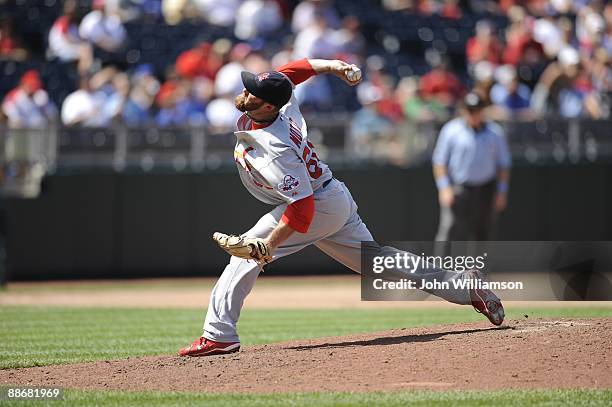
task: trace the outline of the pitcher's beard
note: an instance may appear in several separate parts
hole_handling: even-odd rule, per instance
[[[246,99],[244,95],[242,94],[240,94],[236,96],[235,101],[235,106],[238,110],[242,112],[246,112],[246,108],[245,103],[246,105]]]
[[[261,102],[253,101],[251,103],[247,103],[247,98],[244,94],[240,94],[236,96],[235,101],[235,106],[239,111],[244,112],[252,111],[258,109],[265,102]]]

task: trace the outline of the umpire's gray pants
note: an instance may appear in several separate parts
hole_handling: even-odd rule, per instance
[[[479,186],[472,186],[456,185],[453,187],[454,191],[454,201],[451,207],[440,207],[440,218],[438,231],[436,237],[436,241],[466,241],[471,240],[482,241],[490,239],[495,218],[493,206],[496,186],[496,181],[494,180]]]

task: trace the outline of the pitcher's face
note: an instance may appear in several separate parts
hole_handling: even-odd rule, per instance
[[[252,112],[256,111],[263,106],[266,102],[259,98],[254,95],[250,94],[245,88],[242,93],[236,96],[235,100],[235,104],[236,108],[242,112]]]

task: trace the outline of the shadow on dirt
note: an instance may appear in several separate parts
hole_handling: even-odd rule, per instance
[[[424,334],[400,336],[374,338],[369,340],[354,341],[334,343],[327,343],[312,345],[305,345],[285,348],[283,349],[298,350],[322,349],[341,348],[359,346],[375,346],[390,345],[415,342],[427,342],[437,340],[445,336],[454,335],[458,335],[501,330],[515,329],[509,326],[501,326],[503,327],[473,329],[443,332],[430,334]]]

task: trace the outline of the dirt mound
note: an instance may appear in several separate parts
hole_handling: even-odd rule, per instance
[[[561,320],[529,319],[511,322],[498,329],[484,323],[402,329],[383,332],[246,347],[236,354],[203,358],[186,358],[163,356],[8,370],[0,370],[0,383],[85,389],[233,392],[382,391],[422,388],[433,389],[571,388],[612,388],[612,318],[599,319]]]

